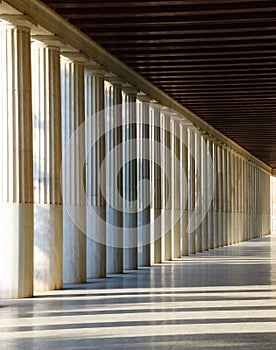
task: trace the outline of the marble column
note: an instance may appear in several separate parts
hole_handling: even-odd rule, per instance
[[[222,248],[223,244],[223,219],[222,214],[223,202],[222,204],[223,198],[222,200],[223,194],[223,184],[222,163],[222,146],[220,142],[218,142],[217,147],[217,240],[217,246]]]
[[[214,246],[214,224],[213,226],[214,218],[214,213],[213,215],[214,207],[214,179],[213,150],[213,141],[211,137],[209,137],[207,141],[207,146],[210,157],[209,161],[207,163],[207,167],[208,189],[208,200],[209,204],[208,213],[208,248],[213,250]]]
[[[161,212],[162,204],[161,199],[162,193],[161,170],[161,166],[160,137],[161,136],[160,129],[160,112],[161,106],[157,103],[153,101],[150,105],[150,137],[152,141],[150,150],[151,154],[151,160],[150,167],[151,179],[154,190],[154,197],[151,203],[151,221],[155,224],[150,226],[152,230],[151,235],[151,264],[161,262],[161,237],[162,239]]]
[[[124,243],[124,270],[131,270],[138,268],[138,248],[137,225],[138,225],[137,218],[137,127],[136,123],[137,115],[137,107],[136,102],[138,90],[128,84],[124,84],[123,87],[123,144],[123,186],[124,210],[123,220],[124,230],[124,235],[123,239]]]
[[[101,278],[106,276],[106,203],[103,193],[106,189],[101,186],[105,186],[105,171],[101,169],[105,155],[105,132],[104,91],[104,77],[106,72],[100,65],[87,65],[85,71],[86,117],[86,121],[91,120],[87,124],[86,136],[88,145],[93,147],[86,150],[87,154],[87,169],[86,173],[87,201],[88,206],[87,217],[87,278]],[[99,219],[96,223],[95,220],[91,214],[90,211]]]
[[[228,225],[227,218],[227,185],[228,187],[227,179],[227,146],[223,143],[222,150],[222,228],[223,242],[223,246],[227,246],[228,245],[227,232],[227,223]]]
[[[38,41],[34,41],[32,45],[32,80],[33,88],[32,92],[33,112],[34,173],[34,266],[35,270],[34,275],[34,285],[36,290],[49,290],[62,288],[62,258],[63,254],[62,239],[62,214],[63,210],[61,192],[61,181],[60,177],[62,153],[61,116],[60,53],[60,42],[56,41],[54,37],[50,38],[47,36],[39,36]]]
[[[226,211],[227,219],[227,245],[231,245],[232,244],[231,231],[231,194],[232,182],[231,173],[232,169],[231,156],[231,151],[229,147],[227,147],[227,213]]]
[[[202,132],[201,143],[201,153],[202,151],[201,160],[201,164],[202,174],[201,178],[202,198],[202,208],[203,212],[202,221],[202,250],[204,251],[208,251],[208,205],[209,207],[208,198],[208,159],[210,159],[208,152],[207,144],[208,136],[205,132]]]
[[[219,191],[218,184],[218,154],[217,150],[218,146],[218,140],[213,140],[213,148],[212,152],[213,164],[213,176],[214,186],[213,207],[213,244],[214,248],[218,248],[218,198],[218,194],[219,196],[218,189]]]
[[[86,234],[85,230],[86,224],[86,204],[81,194],[84,190],[85,184],[83,180],[85,172],[85,165],[79,163],[79,159],[85,159],[85,139],[82,134],[74,134],[85,121],[84,102],[84,64],[86,61],[86,57],[79,53],[75,53],[63,52],[61,60],[61,93],[62,127],[62,146],[63,152],[71,152],[68,161],[63,168],[62,174],[63,196],[63,283],[86,283]],[[78,216],[79,221],[78,226],[74,221],[74,216]],[[70,143],[72,137],[74,138],[74,142]]]
[[[172,218],[171,216],[172,224],[172,258],[180,258],[181,254],[181,246],[180,242],[181,240],[180,217],[180,198],[182,194],[181,191],[181,180],[180,176],[181,172],[180,165],[180,118],[175,114],[173,114],[171,124],[171,135],[172,141],[171,145],[172,151],[172,167],[171,165],[172,173],[172,184],[171,188],[172,198]]]
[[[137,185],[137,202],[138,210],[137,214],[138,232],[138,266],[150,266],[151,259],[150,252],[151,233],[150,230],[150,185],[149,187],[150,179],[150,162],[148,158],[149,150],[149,138],[150,134],[149,123],[149,106],[150,98],[144,94],[140,93],[137,97],[139,101],[138,105],[137,124]]]
[[[195,221],[195,158],[194,160],[195,154],[195,129],[191,126],[188,130],[188,147],[189,151],[188,156],[188,221],[189,221],[188,225],[189,229],[188,236],[188,254],[196,254],[196,244]]]
[[[182,168],[180,175],[180,188],[181,196],[180,201],[181,215],[180,220],[181,256],[187,256],[188,254],[188,195],[188,174],[189,170],[188,165],[188,127],[189,123],[181,121],[180,126],[180,164]]]
[[[106,253],[107,273],[112,274],[123,273],[123,206],[121,198],[122,193],[123,181],[121,168],[122,164],[122,107],[122,81],[117,77],[112,75],[106,76],[106,92],[105,96],[106,102],[106,127],[108,131],[106,133],[106,152],[107,156],[112,151],[112,155],[107,162],[106,169],[106,197],[107,201],[106,206],[106,219],[107,223],[106,232],[106,239],[107,249]]]
[[[163,212],[162,221],[162,261],[167,261],[172,259],[172,229],[171,225],[172,219],[171,215],[172,211],[172,180],[171,163],[172,159],[171,146],[171,111],[164,106],[161,110],[161,142],[162,146],[161,157],[161,162],[164,170],[162,172],[162,178],[161,182],[163,187],[162,196],[162,208]]]
[[[2,228],[0,232],[0,298],[18,298],[32,296],[33,292],[33,177],[32,154],[33,150],[32,135],[31,81],[30,31],[24,24],[18,25],[6,24],[0,21],[0,109],[1,113],[0,142],[1,147],[0,158],[0,220]]]
[[[196,131],[195,134],[195,204],[196,226],[195,232],[196,246],[196,252],[202,252],[202,146],[201,141],[202,137],[199,131]]]

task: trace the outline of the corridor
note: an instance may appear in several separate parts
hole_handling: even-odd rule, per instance
[[[90,283],[79,285],[65,285],[64,290],[41,293],[33,298],[9,301],[0,299],[0,349],[40,350],[67,349],[160,349],[181,350],[236,349],[261,350],[276,349],[276,235],[269,236],[187,257],[118,275],[109,275],[107,279],[90,280]]]

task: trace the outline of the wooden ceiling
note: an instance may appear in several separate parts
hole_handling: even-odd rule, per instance
[[[179,102],[273,168],[276,168],[276,0],[172,0],[168,1],[144,0],[43,0],[49,6],[109,51]]]

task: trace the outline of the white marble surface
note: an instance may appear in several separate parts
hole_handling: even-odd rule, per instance
[[[276,341],[276,319],[275,315],[276,305],[276,236],[274,235],[227,247],[188,257],[119,275],[97,280],[85,285],[66,285],[64,290],[38,294],[34,299],[25,299],[20,301],[0,300],[0,349],[41,350],[64,349],[141,349],[236,350],[274,350]]]
[[[62,288],[62,205],[54,204],[34,204],[34,211],[35,216],[34,227],[34,289],[37,291],[53,290]]]

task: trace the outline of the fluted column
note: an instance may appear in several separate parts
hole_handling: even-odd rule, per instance
[[[137,96],[140,103],[138,104],[137,127],[137,179],[137,198],[138,212],[137,216],[138,228],[138,266],[149,266],[151,261],[150,252],[150,244],[151,240],[150,233],[150,186],[148,186],[150,182],[150,168],[149,159],[147,159],[149,152],[149,105],[150,99],[144,94],[138,94]]]
[[[188,250],[189,254],[194,254],[196,253],[195,218],[195,161],[195,131],[193,127],[188,128],[188,147],[189,151],[188,156],[188,218],[189,222],[188,227],[189,227],[188,238]]]
[[[160,140],[160,111],[161,107],[157,102],[152,102],[150,110],[150,127],[151,149],[150,148],[151,156],[151,160],[150,167],[151,179],[154,190],[154,197],[151,203],[151,222],[154,222],[154,225],[150,225],[153,230],[151,233],[151,264],[161,262],[161,240],[162,236],[161,215],[162,202],[161,200],[162,192],[163,188],[161,180],[161,163]]]
[[[171,163],[172,159],[171,152],[171,134],[170,130],[171,118],[171,111],[164,106],[161,110],[161,144],[163,145],[161,153],[161,162],[163,166],[164,170],[162,173],[162,180],[161,182],[163,187],[162,198],[162,208],[163,212],[162,221],[162,261],[171,260],[172,258],[172,231],[171,225],[172,219],[171,215],[172,209],[172,180]]]
[[[228,224],[227,219],[227,185],[228,187],[227,178],[227,146],[223,143],[222,150],[222,228],[223,242],[223,246],[228,246],[227,227]]]
[[[16,298],[32,296],[33,290],[33,200],[32,131],[31,84],[30,29],[22,25],[11,25],[0,22],[0,109],[1,113],[0,142],[1,147],[0,158],[0,221],[2,227],[0,231],[0,298]]]
[[[136,103],[137,89],[127,84],[123,86],[123,120],[124,124],[123,129],[123,188],[123,197],[125,202],[124,207],[123,226],[124,224],[124,235],[123,239],[124,243],[124,269],[127,270],[137,269],[138,265],[137,246],[138,248],[137,226],[138,222],[137,221],[137,131],[136,127],[137,109]]]
[[[122,138],[122,81],[115,76],[107,76],[108,82],[106,82],[106,93],[105,97],[107,110],[106,111],[106,154],[108,155],[110,151],[113,156],[107,159],[106,172],[107,173],[106,180],[106,219],[107,223],[106,234],[106,240],[107,250],[106,255],[107,273],[123,273],[123,210],[121,197],[123,184],[122,171],[122,154],[121,150]]]
[[[213,226],[214,218],[214,213],[213,215],[214,207],[214,175],[213,154],[213,140],[209,137],[207,141],[207,147],[210,155],[210,159],[207,163],[208,185],[208,200],[209,204],[208,213],[208,248],[213,250],[214,246],[214,224]]]
[[[181,239],[180,216],[180,198],[182,194],[181,180],[180,173],[181,175],[180,162],[180,118],[176,115],[173,114],[171,123],[172,151],[172,183],[171,187],[172,197],[172,250],[172,258],[180,258],[181,254]]]
[[[217,140],[214,140],[213,143],[212,157],[213,159],[213,176],[214,186],[213,207],[213,242],[214,248],[218,248],[218,200],[219,192],[218,183],[219,185],[218,178],[218,151],[217,153],[218,145]]]
[[[232,186],[231,173],[232,169],[231,158],[231,151],[229,147],[228,146],[226,150],[227,152],[227,245],[231,245],[232,244],[231,233],[231,190]]]
[[[188,195],[188,174],[189,170],[188,165],[188,128],[189,122],[180,122],[180,164],[182,168],[180,175],[180,201],[181,215],[180,219],[181,251],[181,256],[187,256],[188,254]]]
[[[36,290],[41,290],[60,289],[62,286],[62,206],[60,173],[62,152],[61,145],[61,106],[60,73],[60,43],[43,36],[32,44],[32,68],[33,90],[33,120],[34,164],[34,200],[35,204],[34,225],[34,262],[35,266],[34,281]]]
[[[218,240],[217,243],[218,247],[222,247],[223,245],[223,217],[222,213],[223,207],[223,197],[222,199],[223,193],[223,184],[222,163],[222,146],[220,142],[217,145],[217,236]]]
[[[202,252],[202,146],[201,141],[202,137],[198,130],[195,133],[195,204],[196,226],[195,234],[196,244],[196,252]]]
[[[202,250],[204,251],[208,251],[208,208],[209,204],[208,199],[208,160],[210,160],[210,157],[207,146],[208,135],[204,132],[202,132],[201,143],[201,148],[202,152],[201,157],[201,164],[202,174],[201,178],[202,198],[202,208],[204,216],[204,218],[202,215]]]
[[[80,54],[76,53],[73,54],[64,52],[61,61],[61,93],[62,115],[62,146],[63,152],[71,153],[63,156],[69,161],[64,164],[62,173],[63,195],[63,279],[64,283],[86,283],[86,234],[85,230],[86,214],[86,205],[81,194],[84,186],[83,179],[85,171],[85,165],[78,162],[80,158],[85,159],[85,139],[82,134],[74,134],[85,121],[84,102],[84,63],[87,59]],[[78,215],[78,220],[83,224],[77,226],[72,215]],[[72,136],[74,141],[70,142]]]
[[[104,75],[107,73],[99,66],[86,66],[86,119],[91,121],[87,126],[86,135],[87,133],[87,144],[91,145],[93,149],[87,149],[87,170],[86,175],[87,201],[90,208],[99,220],[96,223],[92,216],[87,211],[87,278],[100,278],[106,276],[106,226],[105,222],[106,218],[106,202],[103,194],[105,183],[105,171],[101,169],[103,161],[105,157],[105,133],[104,102]]]

